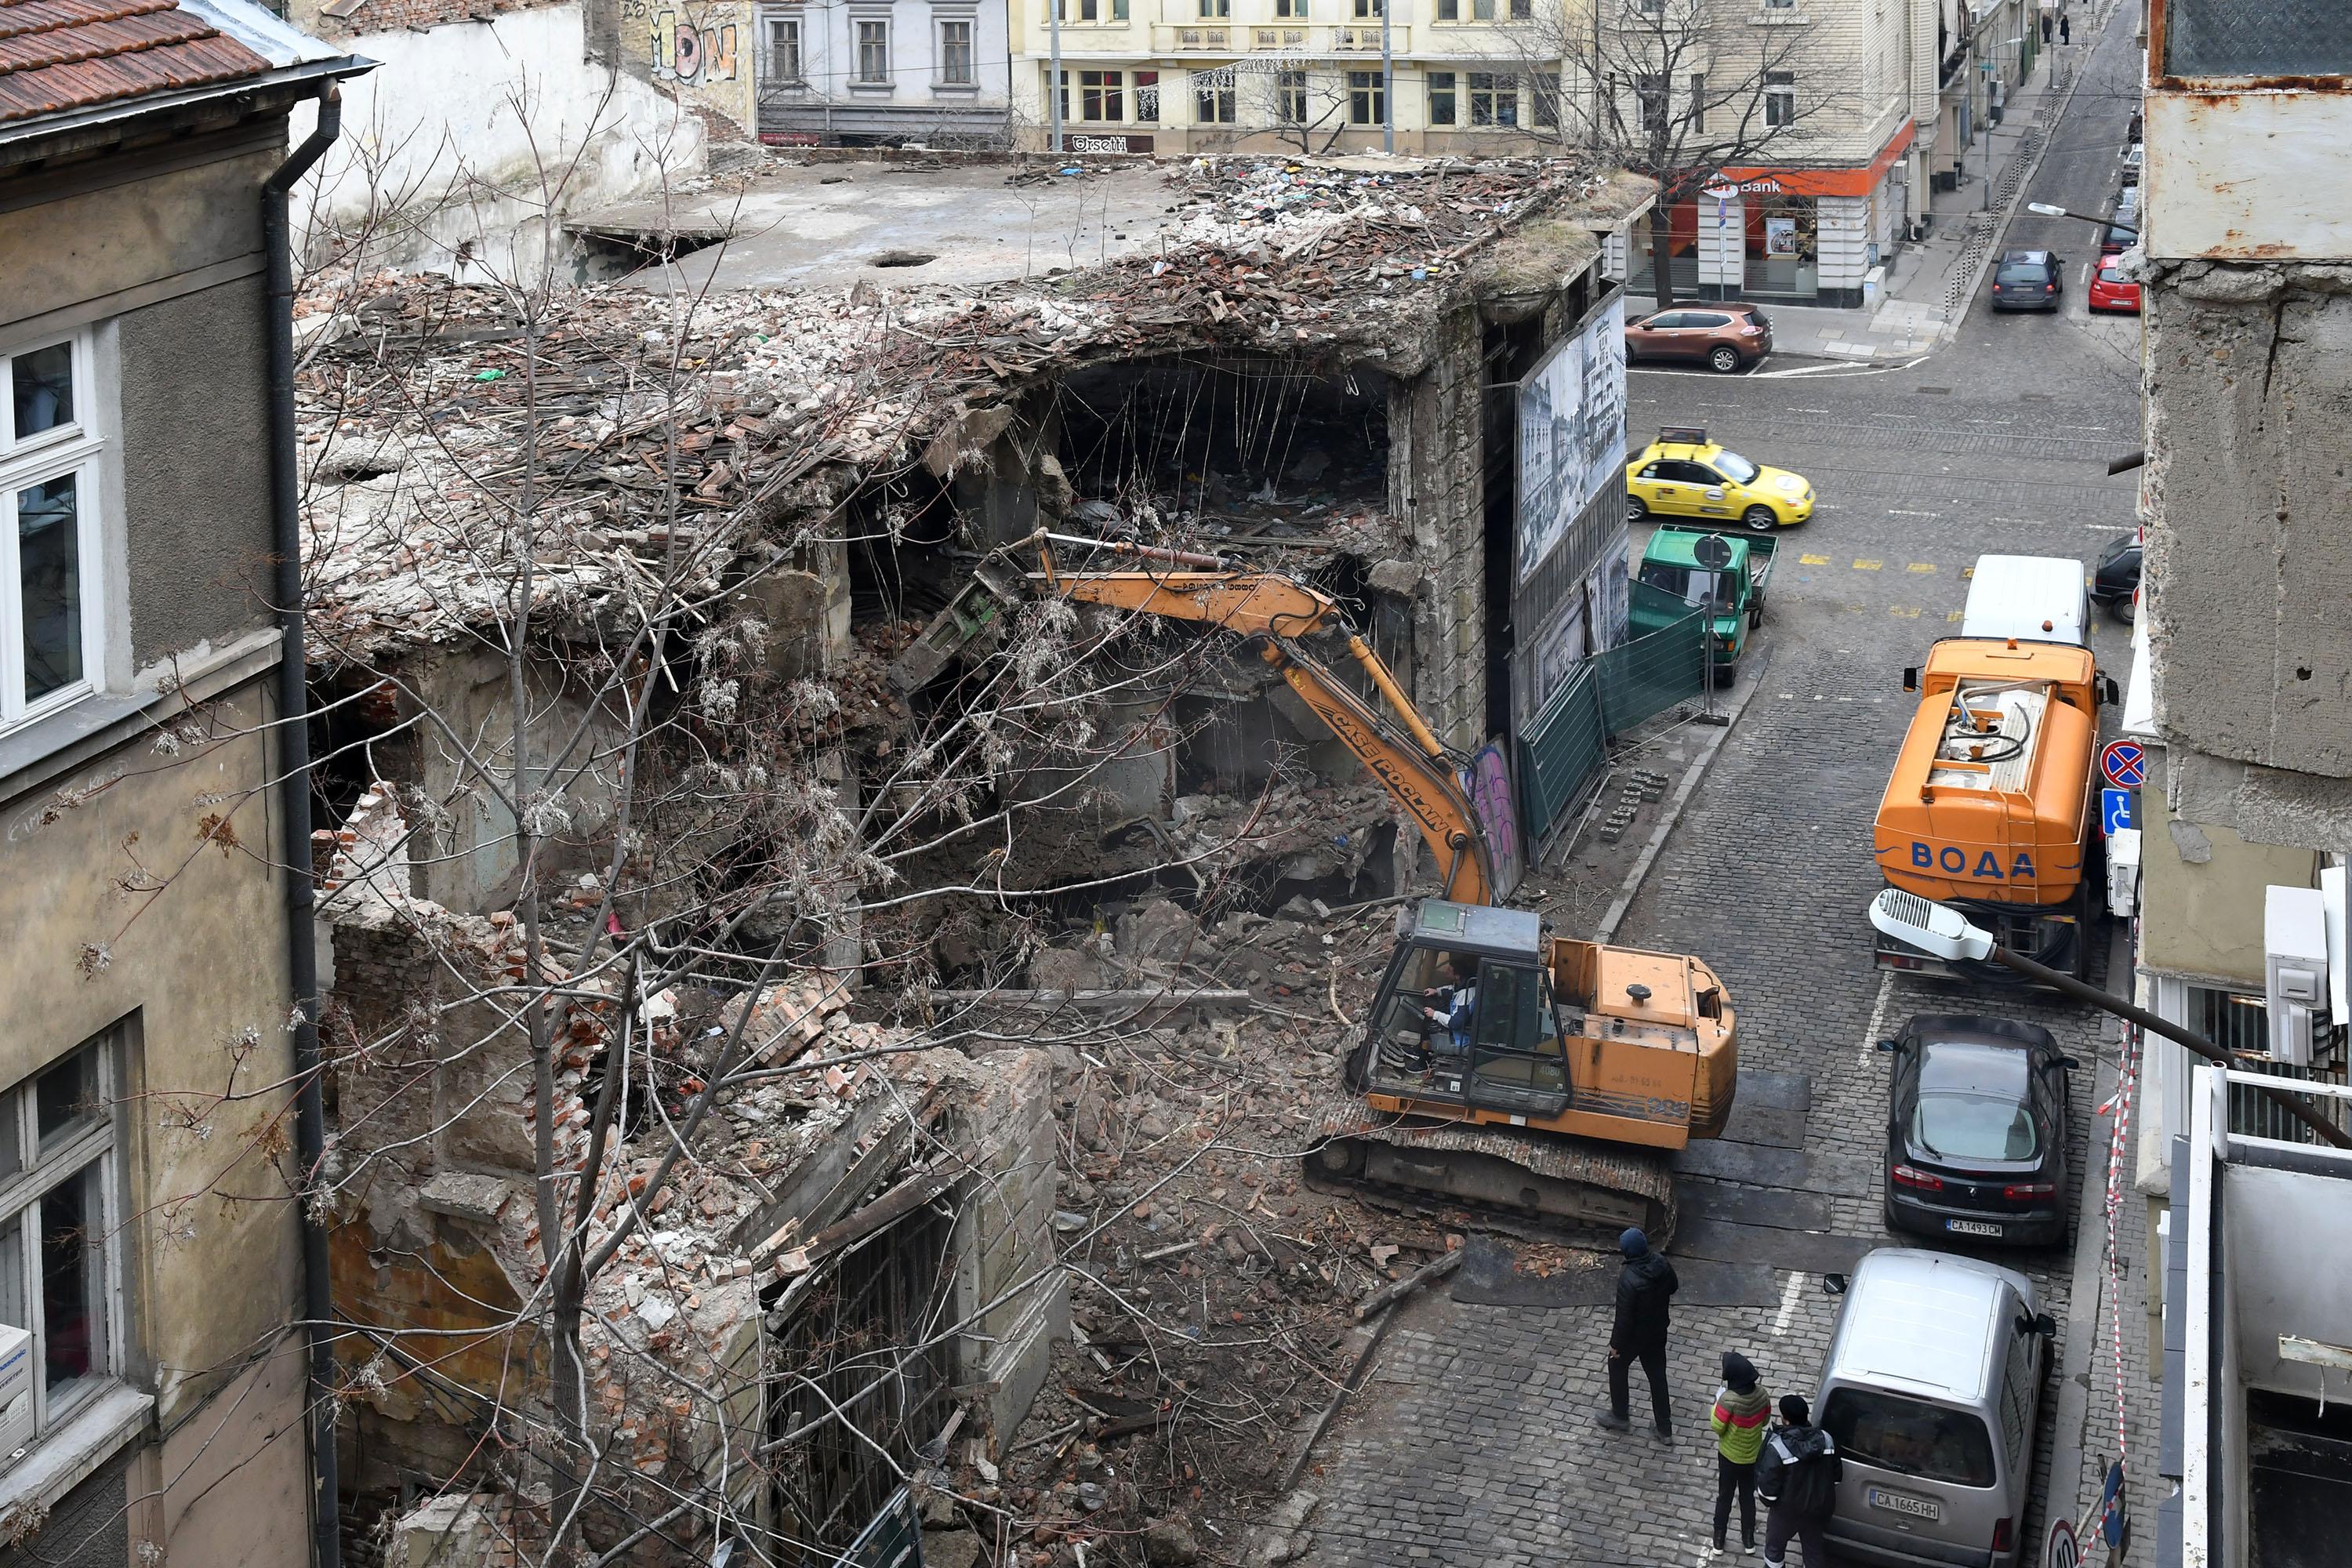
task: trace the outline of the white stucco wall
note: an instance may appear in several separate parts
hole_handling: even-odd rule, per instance
[[[315,256],[331,237],[372,230],[363,264],[414,267],[481,278],[488,269],[535,263],[550,254],[548,218],[616,200],[644,196],[703,171],[706,137],[701,121],[653,85],[587,58],[582,5],[569,4],[503,14],[489,20],[360,35],[350,41],[352,51],[383,62],[377,70],[345,84],[342,136],[301,192],[294,221]],[[311,110],[298,109],[291,132],[297,142],[310,131]],[[460,265],[455,254],[468,240],[476,260]]]

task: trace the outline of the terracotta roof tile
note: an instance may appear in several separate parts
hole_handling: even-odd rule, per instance
[[[269,68],[266,59],[170,0],[0,0],[0,123],[263,74]]]

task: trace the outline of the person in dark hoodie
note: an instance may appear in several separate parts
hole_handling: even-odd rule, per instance
[[[1721,1357],[1723,1384],[1717,1391],[1710,1420],[1717,1439],[1718,1482],[1711,1540],[1716,1552],[1725,1552],[1730,1511],[1735,1492],[1740,1504],[1743,1552],[1753,1555],[1757,1548],[1755,1468],[1765,1439],[1771,1405],[1754,1365],[1739,1352],[1726,1351]]]
[[[1785,1552],[1792,1536],[1802,1542],[1807,1568],[1828,1568],[1823,1526],[1833,1512],[1843,1466],[1830,1434],[1810,1424],[1809,1405],[1802,1396],[1791,1393],[1780,1400],[1781,1424],[1766,1437],[1756,1472],[1757,1489],[1769,1506],[1762,1560],[1767,1568],[1783,1568]]]
[[[1656,1433],[1662,1440],[1671,1442],[1671,1408],[1665,1365],[1669,1300],[1679,1285],[1671,1262],[1651,1249],[1644,1231],[1630,1227],[1620,1235],[1623,1262],[1616,1289],[1614,1317],[1607,1361],[1611,1409],[1597,1418],[1601,1426],[1616,1432],[1629,1429],[1630,1363],[1638,1358],[1649,1383]]]

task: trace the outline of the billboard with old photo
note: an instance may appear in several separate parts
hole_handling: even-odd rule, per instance
[[[1524,584],[1567,540],[1599,495],[1622,491],[1625,453],[1626,382],[1623,343],[1623,308],[1622,294],[1594,312],[1573,335],[1562,341],[1523,379],[1519,389],[1517,582]]]

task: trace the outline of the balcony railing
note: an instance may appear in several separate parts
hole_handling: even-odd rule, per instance
[[[1269,24],[1237,24],[1225,20],[1153,25],[1152,47],[1159,54],[1202,52],[1243,57],[1286,54],[1311,58],[1381,53],[1382,44],[1381,22],[1376,18],[1339,25],[1277,20]],[[1411,49],[1412,26],[1400,23],[1389,28],[1391,52],[1401,57]]]

